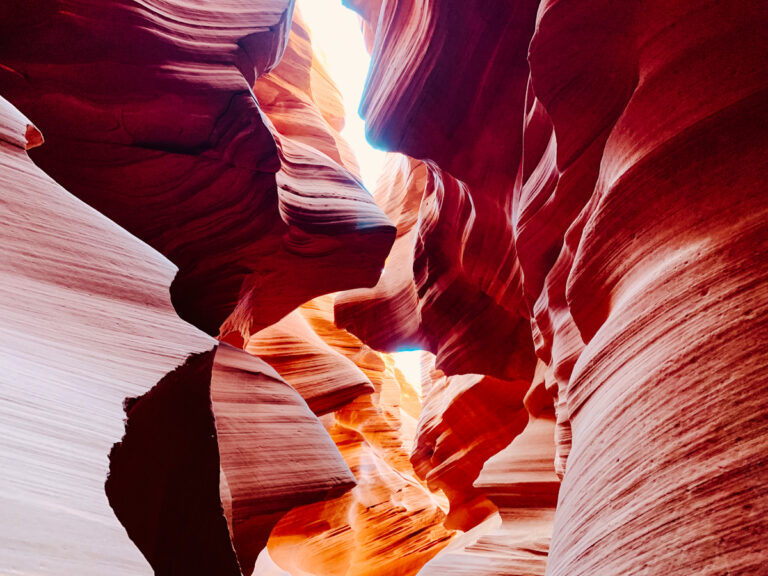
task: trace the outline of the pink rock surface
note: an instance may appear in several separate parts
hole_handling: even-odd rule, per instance
[[[294,507],[335,498],[354,487],[355,479],[331,439],[301,397],[265,362],[229,346],[223,345],[217,350],[211,383],[211,398],[218,440],[222,474],[221,496],[224,503],[237,556],[244,573],[249,574],[258,555],[266,544],[271,529],[284,514]]]
[[[210,353],[216,342],[178,318],[171,305],[168,290],[176,269],[168,260],[65,191],[30,161],[25,148],[43,143],[41,135],[26,118],[0,98],[0,181],[3,217],[0,221],[3,251],[0,261],[1,373],[0,432],[0,572],[12,574],[147,574],[151,571],[110,508],[104,490],[110,447],[123,436],[123,398],[143,394],[167,373],[183,363],[190,353]]]
[[[169,287],[176,269],[167,259],[65,191],[31,162],[25,148],[42,143],[41,134],[7,102],[0,99],[0,171],[5,219],[0,230],[6,250],[2,265],[2,374],[2,502],[0,571],[18,574],[149,574],[140,550],[158,574],[192,573],[247,574],[278,518],[293,506],[337,496],[354,486],[354,479],[328,435],[297,393],[261,360],[215,341],[177,317],[170,303]],[[123,436],[122,404],[126,398],[127,425]]]

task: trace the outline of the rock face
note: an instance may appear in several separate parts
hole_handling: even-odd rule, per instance
[[[250,574],[274,524],[293,507],[335,497],[353,488],[355,481],[333,444],[301,398],[268,364],[224,343],[213,356],[192,359],[174,373],[168,375],[146,395],[127,403],[126,437],[113,449],[106,491],[117,516],[158,573],[173,573],[177,571]]]
[[[54,3],[36,0],[3,9],[0,92],[39,125],[49,143],[33,156],[38,165],[73,193],[170,258],[180,269],[172,288],[172,301],[182,317],[213,335],[220,333],[237,346],[311,297],[336,290],[375,284],[395,233],[392,227],[352,173],[290,132],[283,139],[260,109],[253,95],[271,90],[262,84],[253,88],[256,77],[274,68],[286,49],[293,10],[293,1],[203,3],[107,1]],[[305,126],[304,118],[298,117],[295,125]]]
[[[446,376],[435,369],[422,385],[424,398],[411,460],[418,475],[425,480],[433,491],[442,490],[450,500],[450,512],[445,522],[447,527],[465,531],[474,527],[496,510],[494,506],[487,498],[485,492],[473,486],[485,462],[492,456],[504,448],[526,428],[528,413],[523,404],[525,394],[530,384],[524,381],[510,382],[483,375]]]
[[[493,518],[460,537],[434,559],[427,564],[419,575],[448,575],[471,574],[492,576],[500,574],[519,574],[544,575],[560,481],[553,470],[554,446],[552,442],[555,424],[554,410],[550,399],[544,388],[542,362],[536,376],[524,399],[525,412],[529,420],[523,424],[524,430],[504,449],[486,462],[475,484],[499,509],[499,517]]]
[[[511,223],[498,217],[502,207],[488,205],[488,218],[483,216],[483,204],[476,199],[468,186],[432,164],[401,157],[390,159],[390,174],[381,181],[374,195],[398,226],[398,236],[379,283],[371,290],[356,290],[339,295],[336,306],[336,319],[339,324],[379,349],[394,351],[404,347],[421,347],[436,354],[438,368],[449,374],[488,374],[505,380],[530,379],[536,364],[528,322],[523,318],[519,271],[511,241]]]
[[[372,393],[374,389],[366,375],[352,361],[330,346],[314,331],[301,311],[296,310],[277,323],[252,336],[245,348],[248,352],[263,359],[278,371],[294,389],[298,391],[317,415],[333,412],[361,394]]]
[[[123,435],[122,404],[125,397],[146,393],[167,372],[184,363],[189,353],[211,354],[215,341],[177,318],[167,291],[176,270],[165,258],[65,191],[31,162],[25,149],[42,143],[41,133],[5,100],[0,100],[0,182],[2,189],[2,280],[0,284],[2,388],[0,450],[3,519],[0,523],[1,570],[21,574],[148,574],[148,568],[110,508],[104,490],[110,448]]]
[[[353,153],[340,135],[344,120],[339,93],[313,51],[310,36],[291,0],[192,2],[184,0],[29,0],[0,6],[0,231],[4,252],[0,262],[0,574],[251,574],[282,576],[474,575],[620,576],[760,575],[768,557],[768,380],[768,197],[764,183],[768,160],[768,9],[748,2],[558,0],[346,0],[359,13],[372,61],[361,109],[371,142],[392,152],[373,197],[362,187]],[[434,353],[435,370],[424,370],[421,389],[403,378],[390,353],[414,347]]]
[[[557,470],[564,475],[547,574],[758,574],[767,552],[756,535],[765,532],[768,495],[758,478],[767,471],[766,449],[765,354],[767,201],[761,174],[768,161],[766,87],[766,10],[725,2],[589,3],[577,10],[563,2],[520,2],[480,7],[473,3],[405,1],[354,3],[367,21],[373,60],[362,108],[372,141],[438,166],[468,187],[450,196],[469,195],[475,208],[456,218],[453,228],[469,246],[469,228],[490,239],[499,221],[508,223],[513,233],[500,249],[515,252],[515,273],[504,277],[518,279],[524,315],[529,316],[537,355],[547,364],[546,386],[557,399]],[[366,299],[353,295],[338,302],[344,325],[372,342],[377,328],[357,329],[357,305],[365,319]],[[431,233],[435,209],[423,199],[415,229],[414,279],[422,278],[417,256]],[[472,253],[504,269],[498,241]],[[403,324],[389,333],[408,334],[410,324]],[[460,340],[459,326],[443,338]]]
[[[373,351],[347,332],[334,326],[332,318],[333,299],[326,297],[312,301],[297,311],[318,339],[322,338],[336,354],[349,361],[372,386],[372,392],[360,396],[323,418],[323,422],[358,481],[355,488],[339,498],[297,508],[284,516],[273,530],[268,545],[269,555],[276,564],[291,574],[326,576],[354,576],[388,574],[414,574],[452,538],[453,532],[444,526],[445,516],[438,497],[420,482],[409,460],[420,407],[417,393],[395,368],[390,357]],[[316,379],[325,373],[321,363],[305,357],[304,364],[314,368]],[[270,347],[265,339],[264,348]]]
[[[2,570],[22,574],[59,574],[148,573],[141,551],[158,574],[197,573],[248,574],[273,525],[292,507],[343,494],[355,484],[354,477],[306,403],[265,362],[216,341],[176,317],[168,292],[176,269],[164,257],[65,191],[29,161],[25,148],[42,144],[42,134],[5,100],[0,100],[0,172],[5,218],[1,230],[6,253],[2,263],[3,355],[3,475]],[[124,435],[121,410],[124,400],[127,419]],[[41,557],[42,548],[53,552]]]
[[[523,185],[520,203],[558,196],[569,172],[588,181],[588,201],[565,233],[563,248],[532,307],[545,354],[556,370],[560,401],[573,439],[561,438],[567,457],[548,571],[551,575],[604,573],[755,574],[762,572],[767,548],[756,535],[765,531],[768,493],[760,479],[768,466],[765,454],[767,425],[765,396],[766,304],[765,294],[768,202],[761,173],[768,157],[765,91],[768,83],[764,30],[768,13],[730,4],[679,3],[626,6],[601,33],[617,49],[585,51],[554,67],[550,53],[563,54],[557,38],[581,30],[590,13],[568,14],[544,4],[530,51],[533,90],[548,113],[557,141],[555,161],[560,183],[551,191]],[[564,66],[581,80],[570,85],[558,66]],[[594,9],[612,15],[616,10],[597,3]],[[588,83],[591,95],[587,104],[580,82]],[[552,305],[567,302],[567,311]]]

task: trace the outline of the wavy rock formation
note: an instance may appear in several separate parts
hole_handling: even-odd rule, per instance
[[[553,469],[555,416],[551,398],[544,389],[543,371],[539,371],[536,379],[525,397],[525,408],[530,415],[523,431],[502,451],[488,460],[474,485],[498,506],[501,523],[495,517],[462,536],[431,560],[419,574],[423,576],[434,575],[449,576],[467,574],[494,576],[501,574],[545,575],[559,486],[559,480]]]
[[[109,507],[104,490],[110,447],[123,436],[123,398],[143,394],[191,353],[210,354],[216,342],[179,319],[171,305],[168,290],[176,269],[165,258],[65,191],[31,162],[25,149],[42,144],[42,134],[5,100],[0,99],[0,177],[3,217],[0,223],[4,256],[0,260],[3,280],[0,284],[2,388],[0,450],[0,490],[3,514],[0,524],[1,571],[19,574],[148,574],[148,567]]]
[[[277,323],[252,336],[246,347],[246,351],[266,361],[298,392],[316,414],[321,415],[338,409],[356,397],[374,391],[368,377],[349,359],[331,347],[314,331],[300,311],[296,310]]]
[[[467,375],[447,377],[439,371],[433,371],[428,387],[423,384],[424,399],[411,461],[417,474],[426,481],[432,491],[442,490],[449,499],[451,507],[445,522],[446,527],[467,531],[495,512],[495,508],[483,491],[473,486],[485,462],[492,456],[506,447],[525,427],[528,421],[528,414],[523,401],[530,384],[524,381],[509,382],[483,375]]]
[[[63,190],[30,161],[25,150],[42,142],[40,132],[6,101],[0,100],[0,174],[6,218],[1,229],[7,257],[2,261],[3,357],[3,423],[2,479],[4,520],[0,526],[3,554],[0,570],[29,574],[139,574],[148,572],[139,549],[158,574],[192,573],[249,574],[276,520],[292,507],[337,496],[356,483],[327,434],[301,398],[264,362],[213,340],[175,316],[168,291],[176,269],[165,258]],[[110,451],[123,434],[121,407],[126,396],[126,436]]]
[[[768,11],[727,3],[675,2],[617,8],[597,3],[591,8],[612,20],[612,25],[596,30],[614,50],[596,49],[594,32],[588,47],[562,60],[562,34],[576,38],[592,11],[570,14],[544,3],[539,11],[539,24],[530,49],[533,91],[547,112],[557,139],[556,165],[561,183],[572,167],[590,198],[564,235],[563,247],[534,305],[543,348],[550,349],[552,367],[559,368],[557,386],[572,438],[567,457],[548,574],[637,573],[760,574],[768,550],[758,535],[767,529],[768,492],[760,478],[768,469],[765,453],[768,414],[764,396],[767,302],[764,288],[768,270],[768,202],[761,173],[768,162],[766,90],[768,86],[765,29]],[[556,307],[546,320],[546,301],[566,304],[569,317]],[[538,187],[530,186],[520,193],[540,203]],[[557,185],[552,193],[555,203],[563,191]]]
[[[517,277],[538,355],[547,365],[547,388],[557,396],[557,471],[564,476],[547,574],[758,574],[767,549],[756,535],[765,532],[768,494],[759,480],[766,470],[765,359],[767,200],[762,180],[768,152],[766,90],[768,83],[765,30],[768,14],[763,8],[724,2],[589,3],[576,10],[565,2],[519,2],[497,6],[405,0],[354,4],[368,21],[373,61],[362,106],[370,137],[380,145],[433,163],[468,187],[451,198],[470,197],[476,209],[455,220],[453,229],[466,238],[468,229],[492,239],[497,221],[507,221],[514,235],[500,245],[514,256]],[[351,296],[344,304],[344,326],[371,325],[362,302],[358,319]],[[427,240],[435,212],[422,204],[416,235]],[[494,251],[496,266],[504,268],[497,243],[471,252],[480,260]]]
[[[427,176],[427,167],[423,163],[398,154],[387,154],[383,171],[374,193],[376,200],[396,227],[397,235],[381,277],[375,288],[351,290],[340,294],[336,297],[334,309],[335,322],[365,341],[375,349],[392,352],[402,347],[416,349],[428,348],[429,344],[423,332],[419,316],[419,298],[413,273],[414,251],[420,202],[425,191]]]
[[[434,575],[677,576],[761,575],[768,555],[768,379],[768,198],[764,183],[768,157],[768,9],[750,2],[513,0],[345,0],[360,15],[372,62],[361,108],[371,142],[392,152],[373,198],[362,187],[353,154],[340,135],[344,120],[339,92],[312,50],[310,35],[290,0],[191,2],[187,0],[30,0],[0,5],[0,168],[2,257],[0,261],[0,572],[12,574],[188,574],[324,576]],[[400,374],[388,353],[413,347],[433,352],[437,368],[418,391]]]
[[[275,67],[288,41],[293,5],[290,0],[257,2],[248,6],[238,2],[189,5],[181,0],[170,2],[51,2],[36,0],[5,8],[0,31],[5,39],[0,50],[0,92],[37,122],[50,144],[33,156],[36,162],[62,185],[171,259],[181,269],[172,287],[173,303],[181,316],[211,334],[221,334],[240,346],[249,336],[312,297],[335,290],[375,284],[395,231],[351,173],[298,139],[273,137],[273,127],[259,108],[251,90],[257,77]]]
[[[340,135],[345,123],[343,103],[339,91],[323,65],[315,56],[309,31],[300,14],[299,9],[295,9],[285,50],[278,65],[270,72],[259,77],[253,87],[260,107],[270,120],[276,139],[299,142],[329,157],[335,163],[359,178],[357,161],[349,145]]]
[[[420,347],[435,353],[438,367],[447,374],[487,374],[507,380],[530,380],[536,364],[528,323],[521,313],[522,291],[511,236],[511,223],[499,217],[500,207],[477,200],[467,185],[431,164],[404,158],[389,161],[390,176],[383,178],[374,195],[398,226],[398,237],[379,284],[371,290],[354,290],[338,296],[335,318],[340,325],[380,350],[395,351],[404,347]]]
[[[299,311],[309,324],[337,353],[352,361],[373,385],[373,392],[358,397],[322,420],[358,481],[356,488],[339,498],[297,508],[283,517],[272,532],[268,545],[269,555],[276,564],[293,575],[324,575],[355,576],[385,574],[413,574],[451,540],[452,532],[443,526],[445,515],[435,497],[419,482],[409,461],[416,427],[415,418],[419,413],[418,396],[387,356],[373,352],[348,333],[335,327],[332,320],[332,298],[324,297],[307,304]]]
[[[479,1],[445,6],[430,1],[407,0],[384,2],[351,2],[351,6],[368,19],[367,28],[375,34],[370,71],[361,107],[370,141],[384,148],[435,162],[426,164],[426,177],[409,179],[408,184],[422,188],[413,272],[417,289],[419,317],[426,349],[436,354],[438,367],[448,374],[484,373],[507,380],[531,380],[535,361],[521,288],[521,275],[516,256],[512,224],[507,215],[511,201],[510,191],[521,156],[520,139],[509,136],[520,131],[528,72],[526,49],[535,24],[536,3],[532,1],[488,5]],[[364,294],[340,301],[339,316],[341,324],[364,339],[391,351],[402,344],[386,334],[400,335],[410,327],[377,326]],[[385,294],[390,299],[400,297],[391,307],[402,305],[402,284],[400,291]],[[387,287],[380,285],[381,290],[368,298],[379,298]],[[486,81],[497,76],[505,79],[496,83]]]
[[[325,431],[296,392],[265,362],[224,344],[210,357],[190,360],[178,372],[167,376],[149,393],[128,403],[125,439],[113,449],[107,491],[113,509],[158,574],[182,570],[194,573],[250,574],[274,524],[293,507],[336,497],[352,488],[356,482]],[[193,379],[185,376],[190,371],[201,372],[202,378]]]

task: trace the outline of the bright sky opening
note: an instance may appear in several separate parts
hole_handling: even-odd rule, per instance
[[[314,51],[319,59],[324,63],[342,95],[345,112],[345,127],[341,134],[352,148],[360,166],[362,180],[367,189],[372,192],[383,167],[385,153],[372,147],[365,136],[364,123],[358,114],[358,110],[366,80],[370,59],[363,37],[360,20],[357,14],[343,6],[341,0],[297,0],[297,6],[310,29]]]
[[[372,147],[365,136],[364,121],[359,117],[358,110],[367,77],[370,60],[364,41],[359,16],[343,6],[341,0],[297,0],[297,5],[310,30],[314,52],[318,58],[324,63],[342,96],[345,112],[345,126],[341,134],[352,148],[359,164],[363,183],[369,191],[373,191],[384,164],[385,153]],[[396,365],[417,390],[421,390],[421,350],[400,352],[393,354]]]

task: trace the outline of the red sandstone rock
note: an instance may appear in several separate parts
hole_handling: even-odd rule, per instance
[[[416,247],[412,266],[418,302],[416,315],[408,282],[403,278],[405,230],[398,228],[402,239],[397,261],[388,260],[384,275],[374,292],[356,291],[339,299],[337,314],[340,324],[379,349],[392,350],[416,342],[437,355],[437,366],[448,374],[479,373],[509,380],[532,378],[535,364],[514,241],[510,194],[522,152],[520,134],[528,75],[526,49],[535,24],[536,2],[528,1],[488,5],[478,2],[447,4],[411,0],[349,3],[364,17],[376,40],[371,43],[372,63],[361,107],[369,138],[379,146],[432,162],[420,169],[411,166],[412,177],[399,182],[383,181],[384,190],[375,192],[380,201],[389,193],[386,188],[402,185],[418,188],[401,196],[422,197],[413,234]],[[387,307],[389,324],[379,325],[373,313]],[[421,330],[416,331],[414,318],[418,318]]]
[[[552,463],[554,456],[554,412],[551,398],[544,390],[541,368],[535,382],[525,396],[525,407],[530,416],[523,431],[503,450],[488,460],[475,484],[499,509],[501,523],[492,518],[466,534],[442,551],[418,573],[423,576],[433,575],[448,576],[467,574],[482,576],[527,574],[543,576],[545,572],[559,485]]]
[[[596,3],[588,10],[570,13],[545,4],[540,8],[538,30],[531,43],[531,71],[535,96],[544,104],[558,138],[557,169],[582,171],[592,178],[582,184],[589,199],[565,236],[560,276],[547,279],[548,291],[565,303],[583,346],[567,379],[558,379],[561,402],[573,435],[558,508],[548,573],[553,575],[606,573],[755,574],[762,572],[767,549],[759,534],[767,530],[768,493],[760,479],[765,473],[766,412],[764,367],[766,343],[765,255],[768,251],[768,204],[761,167],[768,161],[766,89],[768,85],[765,30],[768,12],[730,3],[700,4],[682,1],[617,7]],[[569,35],[576,43],[586,20],[599,13],[601,17],[583,50],[563,59],[560,39]],[[551,346],[553,367],[570,348],[556,349],[558,334],[542,329],[543,341]],[[612,50],[592,48],[597,37]],[[599,142],[600,152],[588,148],[590,140]],[[559,53],[560,66],[553,66],[552,53]]]
[[[36,154],[34,160],[66,188],[169,257],[181,269],[172,286],[172,301],[182,317],[213,335],[232,313],[221,334],[237,345],[311,297],[335,290],[375,284],[394,235],[392,228],[354,176],[326,156],[296,140],[275,138],[251,91],[256,77],[274,68],[286,46],[293,8],[291,0],[257,2],[248,6],[241,3],[131,2],[124,1],[51,3],[35,0],[6,10],[0,28],[4,41],[0,56],[0,92],[39,124],[50,144]]]
[[[350,331],[376,349],[386,351],[394,351],[402,347],[417,349],[430,347],[423,332],[419,316],[419,299],[413,273],[414,245],[418,229],[416,225],[419,209],[427,180],[427,168],[425,164],[397,154],[389,154],[381,178],[378,183],[374,195],[388,217],[397,226],[397,235],[379,282],[374,288],[351,290],[338,295],[335,302],[334,313],[336,324]]]
[[[358,481],[355,489],[336,499],[296,508],[283,517],[272,532],[268,545],[269,555],[275,563],[292,574],[354,576],[388,574],[412,574],[447,544],[453,534],[443,526],[445,515],[434,496],[419,482],[409,461],[416,427],[415,421],[419,408],[417,395],[386,355],[375,353],[348,333],[335,327],[331,318],[332,298],[324,297],[310,302],[299,310],[318,335],[340,354],[354,362],[373,384],[374,392],[359,396],[335,412],[324,417],[323,421]]]
[[[5,218],[0,229],[6,256],[0,263],[4,280],[0,286],[3,323],[2,383],[3,461],[0,571],[23,574],[148,574],[140,550],[158,574],[193,573],[247,574],[272,527],[290,507],[338,495],[353,486],[355,481],[322,427],[299,396],[262,361],[222,345],[179,319],[171,306],[168,289],[175,271],[171,262],[68,193],[30,162],[25,149],[43,142],[40,133],[6,101],[0,99],[0,170]],[[122,438],[122,405],[126,396],[126,435],[110,454],[111,445]]]
[[[491,196],[499,206],[480,220],[511,219],[523,296],[530,315],[537,355],[547,363],[547,388],[557,395],[557,468],[564,477],[547,574],[759,574],[767,551],[763,542],[768,496],[759,479],[766,470],[765,381],[759,369],[765,362],[767,200],[761,175],[766,165],[766,94],[768,71],[765,10],[732,3],[589,3],[576,10],[566,2],[541,2],[535,30],[525,27],[535,3],[471,10],[470,5],[404,1],[385,3],[370,29],[375,31],[374,62],[363,106],[370,136],[388,148],[430,160],[468,185],[472,199]],[[513,22],[499,15],[503,9],[528,14]],[[491,121],[461,123],[478,116],[478,110],[493,114]],[[483,97],[506,94],[498,109]],[[500,157],[516,174],[493,168]],[[482,76],[463,73],[472,63]],[[519,43],[503,44],[518,32]],[[476,184],[487,173],[486,187]]]
[[[266,544],[271,529],[284,514],[294,507],[335,498],[355,486],[355,480],[330,439],[302,399],[266,363],[239,350],[223,345],[217,350],[211,383],[211,397],[221,458],[222,480],[221,490],[234,545],[243,573],[250,573],[257,556]]]
[[[147,394],[127,403],[126,437],[113,449],[106,491],[113,509],[131,536],[158,573],[172,573],[180,569],[195,573],[250,574],[274,524],[293,507],[333,498],[349,490],[356,483],[328,435],[297,393],[261,360],[227,345],[222,345],[212,354],[193,358],[163,380]]]
[[[383,179],[375,195],[384,206],[391,205],[393,197],[401,199],[400,214],[394,206],[388,213],[398,224],[398,239],[378,285],[373,290],[356,290],[339,296],[336,308],[336,322],[378,349],[392,351],[405,347],[420,346],[436,354],[437,366],[447,374],[488,374],[508,380],[532,378],[535,361],[528,322],[522,315],[522,290],[511,235],[511,224],[499,216],[500,207],[475,198],[467,185],[431,164],[402,158],[394,176]]]
[[[329,346],[310,326],[299,310],[288,315],[279,322],[263,330],[251,337],[246,346],[247,351],[269,363],[306,401],[314,412],[319,415],[334,411],[359,395],[373,392],[373,387],[365,374],[350,360]]]
[[[254,86],[254,92],[262,110],[269,118],[278,140],[288,139],[298,141],[324,154],[359,178],[357,162],[349,145],[340,135],[345,123],[343,103],[339,91],[323,65],[315,56],[309,32],[297,8],[294,13],[287,45],[280,62],[272,71],[259,77]]]
[[[490,376],[470,375],[446,377],[437,370],[432,376],[430,385],[422,387],[424,396],[414,449],[411,458],[415,470],[433,491],[442,490],[450,500],[451,508],[445,523],[447,527],[466,531],[478,524],[496,510],[482,491],[472,486],[487,459],[507,446],[525,427],[528,421],[528,413],[523,404],[523,399],[530,383],[522,381],[511,382],[499,380]]]
[[[476,372],[515,381],[532,378],[535,353],[547,366],[523,403],[530,416],[527,428],[473,476],[497,438],[483,426],[522,412],[516,387],[462,375],[428,395],[414,462],[458,500],[479,489],[501,510],[501,525],[484,524],[426,565],[422,574],[544,574],[558,485],[554,469],[563,477],[548,566],[549,576],[664,574],[761,574],[767,551],[765,352],[768,199],[763,182],[768,159],[766,11],[749,3],[589,2],[579,6],[555,1],[506,3],[348,0],[361,15],[374,62],[362,108],[375,143],[409,155],[390,167],[375,195],[398,228],[396,245],[377,286],[339,295],[336,321],[379,350],[417,345],[432,350],[448,374]],[[41,547],[75,544],[86,569],[67,557],[27,571],[137,573],[143,568],[92,485],[105,474],[105,451],[118,436],[114,401],[146,392],[164,373],[188,360],[139,401],[130,403],[126,451],[145,421],[151,431],[165,422],[150,410],[168,389],[187,387],[172,433],[142,451],[148,478],[169,472],[200,482],[168,499],[170,511],[150,501],[118,505],[145,554],[163,570],[181,548],[200,554],[181,558],[186,572],[211,565],[217,574],[250,567],[276,517],[308,494],[323,501],[293,509],[278,523],[268,544],[275,562],[296,574],[412,574],[450,538],[442,512],[408,463],[419,405],[415,392],[401,383],[389,360],[332,325],[326,298],[313,301],[262,337],[254,334],[315,294],[374,283],[394,232],[357,184],[356,167],[340,137],[339,98],[312,56],[300,21],[289,41],[290,2],[262,2],[255,6],[143,2],[34,2],[0,8],[0,89],[51,134],[34,157],[64,184],[164,252],[181,267],[172,296],[182,315],[214,334],[227,317],[222,334],[235,344],[255,342],[264,353],[281,337],[306,345],[340,377],[337,382],[312,382],[310,366],[272,350],[272,358],[321,413],[342,454],[361,481],[356,490],[325,502],[351,479],[302,400],[259,361],[222,347],[217,371],[211,341],[177,321],[164,292],[173,270],[166,261],[72,198],[28,163],[18,114],[0,146],[11,198],[4,334],[12,378],[40,378],[46,393],[30,406],[28,391],[6,376],[15,403],[6,415],[21,422],[23,435],[9,434],[8,518],[44,518],[43,530],[4,531],[17,566],[27,569]],[[257,416],[266,413],[268,431],[284,432],[283,410],[314,430],[309,436],[332,465],[277,478],[269,466],[263,494],[251,472],[263,470]],[[191,527],[145,521],[144,512],[177,520],[184,510],[207,520]],[[469,415],[486,409],[482,383],[499,398],[480,422]],[[375,389],[342,406],[365,382],[343,357],[357,366]],[[307,463],[305,448],[282,436],[288,455]],[[110,413],[102,422],[92,404],[103,391]],[[53,428],[61,423],[72,434],[59,450]],[[98,540],[106,553],[93,561],[86,543]],[[302,493],[291,481],[306,472],[313,479]],[[215,459],[220,456],[223,483],[215,485]],[[41,477],[53,465],[61,486]],[[186,494],[205,494],[185,510]],[[26,181],[43,196],[22,195]],[[556,397],[556,418],[543,388]]]

